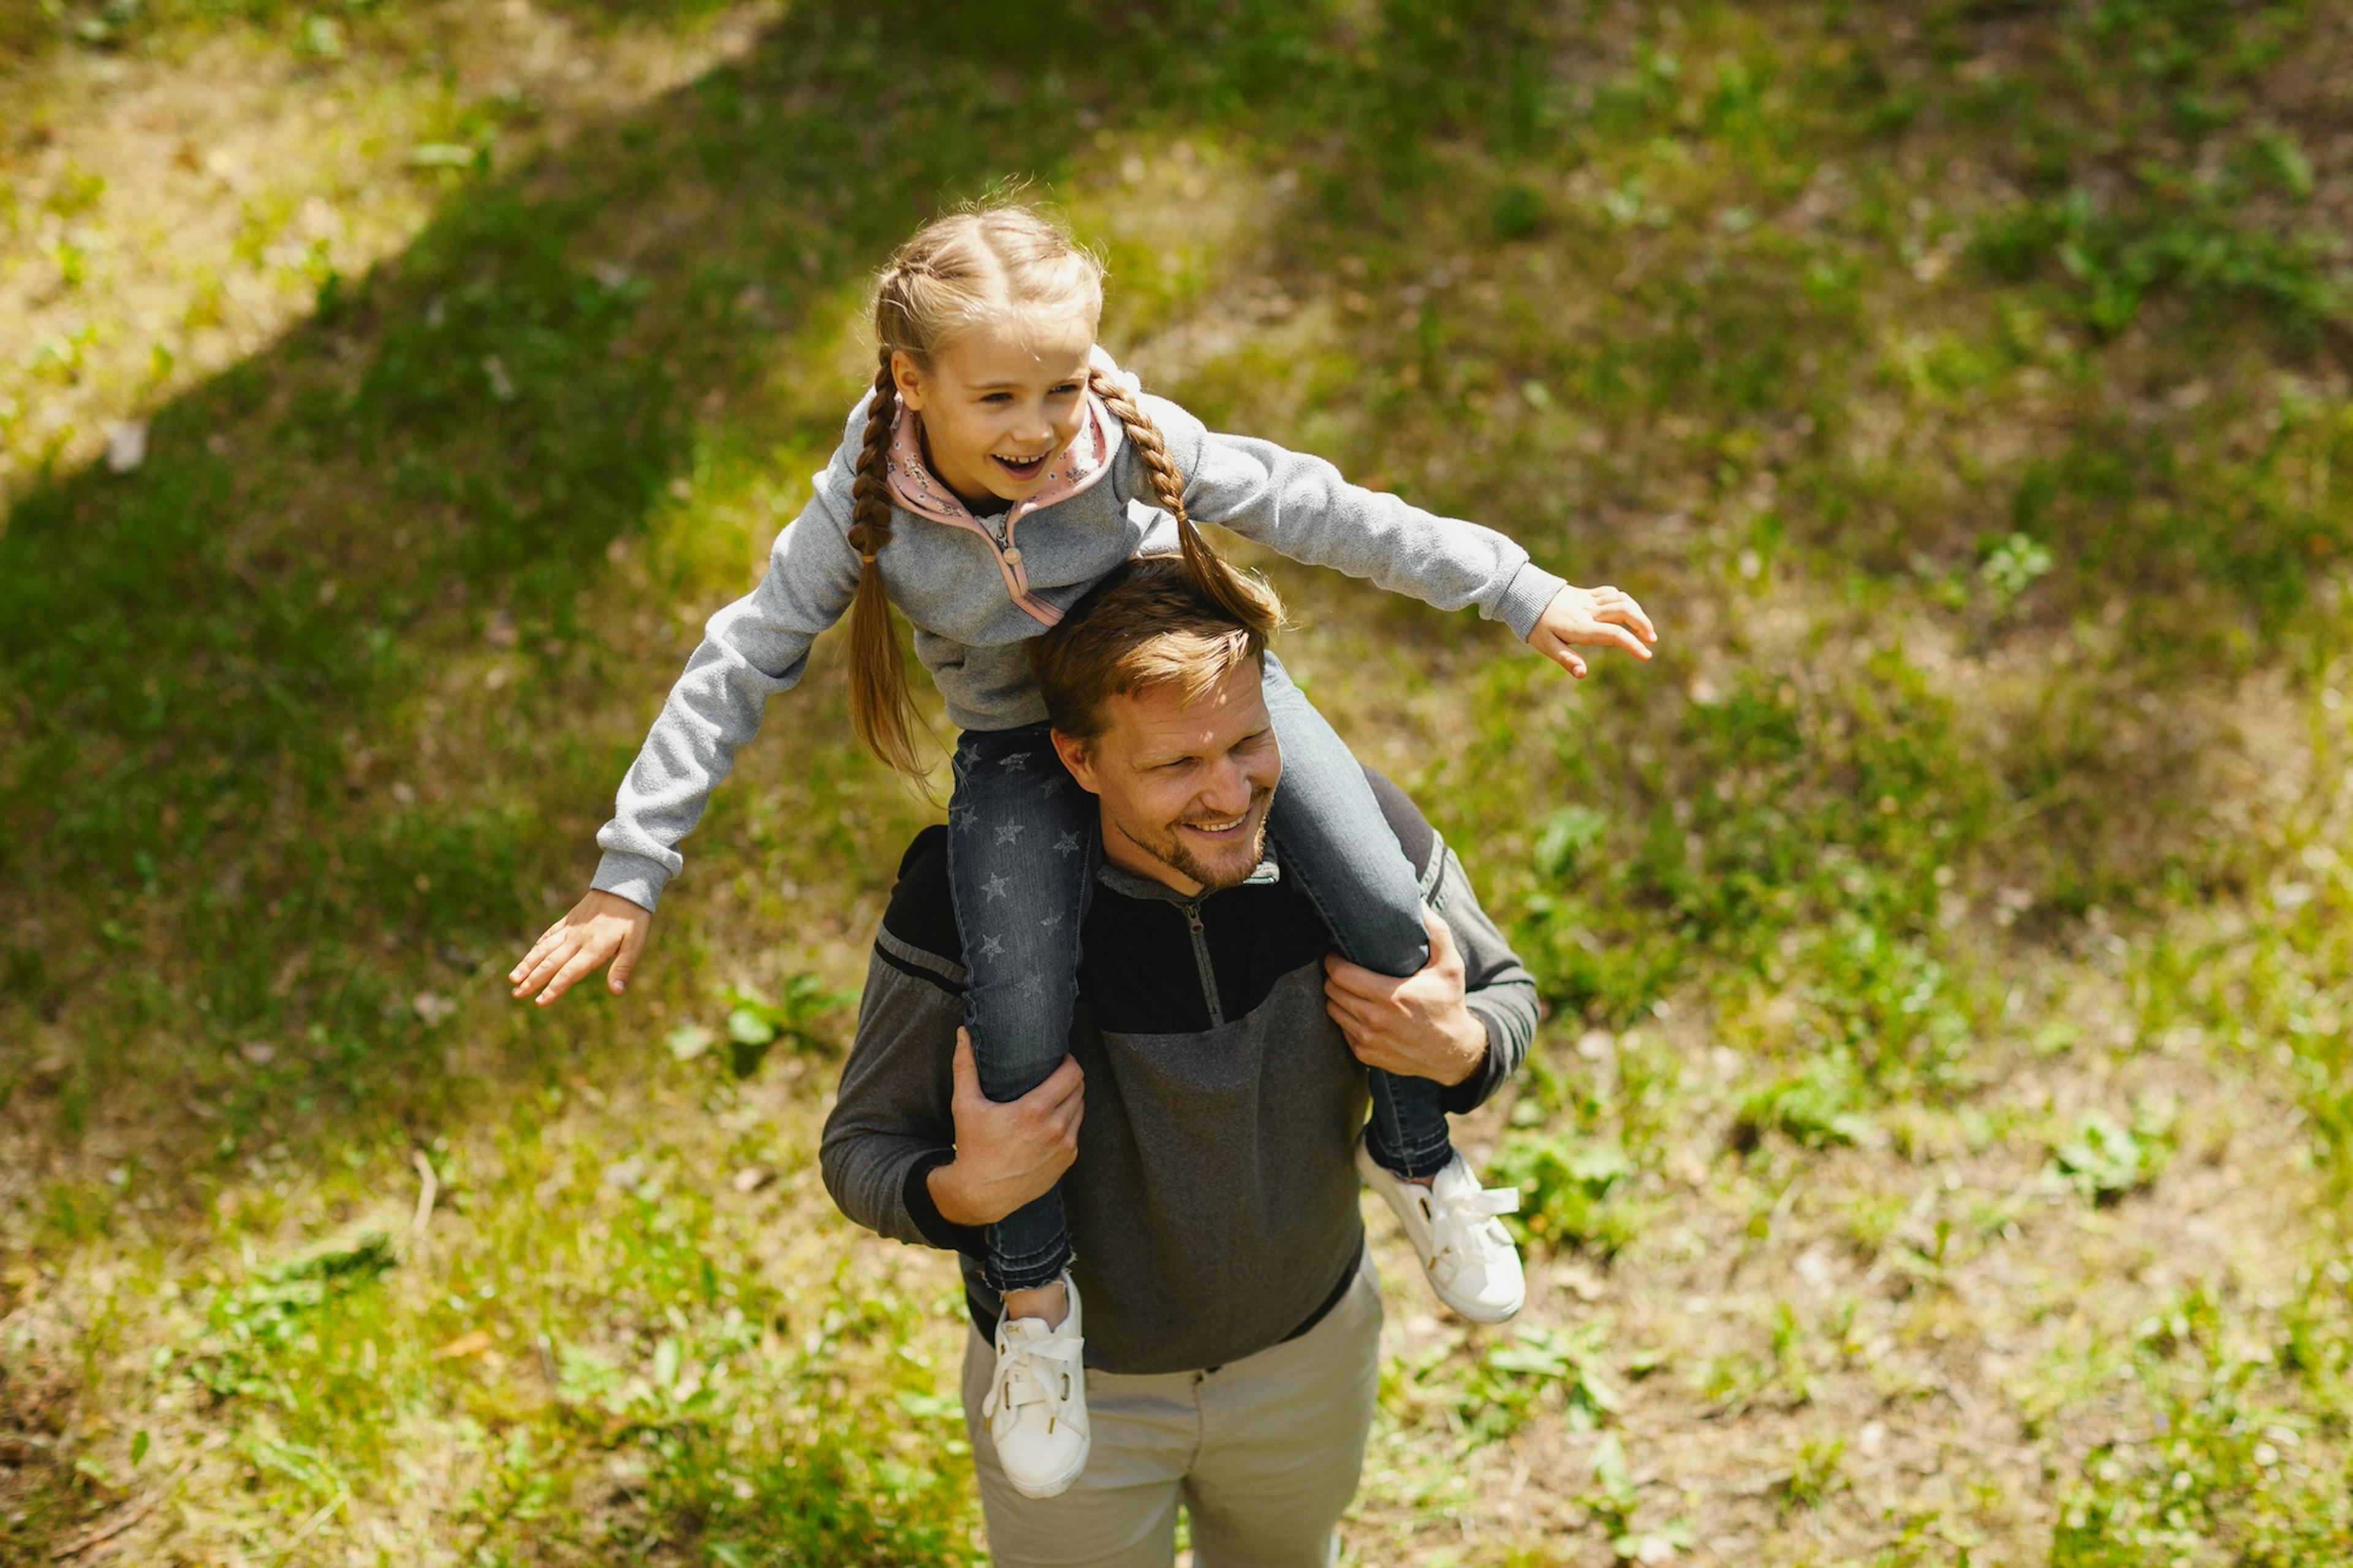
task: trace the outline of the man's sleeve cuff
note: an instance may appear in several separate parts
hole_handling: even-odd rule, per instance
[[[953,1161],[954,1150],[941,1150],[920,1156],[912,1163],[903,1184],[902,1199],[914,1227],[931,1246],[982,1258],[986,1254],[986,1227],[964,1226],[948,1221],[938,1209],[928,1186],[928,1176],[933,1171]]]
[[[1524,563],[1486,614],[1507,626],[1518,639],[1526,641],[1546,607],[1567,584],[1566,580],[1530,563]]]
[[[613,893],[653,911],[670,873],[657,860],[624,851],[608,851],[603,855],[591,884],[594,889]]]
[[[1497,1066],[1503,1025],[1472,999],[1467,999],[1465,1005],[1481,1023],[1487,1034],[1487,1045],[1482,1059],[1472,1074],[1458,1084],[1440,1087],[1440,1104],[1448,1115],[1465,1115],[1477,1109],[1492,1095],[1498,1082]]]

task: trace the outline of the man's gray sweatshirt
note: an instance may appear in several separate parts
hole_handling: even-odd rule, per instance
[[[1219,1366],[1305,1331],[1341,1295],[1364,1245],[1352,1146],[1367,1113],[1366,1077],[1324,1010],[1323,958],[1332,941],[1309,900],[1270,861],[1250,883],[1192,899],[1106,866],[1087,919],[1071,1050],[1086,1077],[1077,1160],[1061,1179],[1091,1366],[1120,1373],[1151,1373]],[[952,1061],[965,968],[948,895],[944,829],[932,827],[910,847],[873,952],[856,1036],[822,1139],[820,1163],[827,1187],[848,1217],[889,1237],[961,1252],[970,1312],[986,1336],[999,1305],[982,1277],[983,1231],[944,1219],[929,1194],[928,1173],[953,1157]],[[1522,1063],[1538,1016],[1534,984],[1478,902],[1460,864],[1400,791],[1374,775],[1385,814],[1464,955],[1470,1007],[1485,1026],[1489,1045],[1481,1068],[1444,1095],[1451,1114],[1475,1109]]]
[[[893,468],[892,539],[877,556],[890,598],[914,626],[914,645],[959,729],[991,731],[1040,721],[1046,715],[1029,673],[1027,642],[1113,568],[1132,556],[1177,548],[1174,521],[1155,506],[1149,479],[1123,426],[1089,395],[1094,482],[1063,483],[1066,498],[1016,515],[1002,541],[985,527],[949,525],[936,509],[910,510],[930,487]],[[615,816],[596,835],[603,856],[592,884],[650,909],[683,863],[677,848],[759,724],[767,700],[800,681],[813,639],[849,610],[859,578],[860,557],[849,542],[851,492],[871,394],[849,413],[841,444],[815,480],[812,500],[775,542],[766,573],[752,593],[713,615],[617,793]],[[1347,484],[1330,463],[1252,438],[1213,433],[1178,405],[1149,395],[1138,396],[1186,479],[1186,504],[1196,521],[1219,524],[1297,561],[1335,568],[1449,610],[1472,605],[1525,640],[1563,580],[1532,563],[1523,547],[1493,530],[1422,511],[1394,496]],[[1014,581],[1025,582],[1031,606],[1014,598]]]

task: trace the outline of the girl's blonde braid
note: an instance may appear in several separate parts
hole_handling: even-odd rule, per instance
[[[862,558],[850,615],[849,659],[851,716],[855,731],[883,762],[902,773],[920,778],[924,772],[917,754],[914,733],[917,723],[877,557],[892,540],[892,511],[886,472],[897,402],[890,347],[882,346],[852,487],[852,521],[847,538]]]
[[[1271,635],[1281,622],[1279,601],[1257,577],[1239,572],[1207,542],[1191,519],[1184,499],[1184,478],[1170,456],[1160,430],[1121,384],[1099,369],[1090,372],[1090,389],[1122,422],[1145,467],[1160,506],[1176,519],[1184,563],[1197,584],[1229,615],[1261,638]]]

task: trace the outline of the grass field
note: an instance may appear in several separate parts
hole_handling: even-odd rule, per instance
[[[1386,1223],[1389,1373],[1346,1560],[1364,1564],[2312,1565],[2353,1562],[2353,8],[2316,0],[1640,5],[1169,0],[1145,7],[569,0],[36,0],[0,11],[0,1561],[215,1564],[953,1564],[984,1561],[953,1378],[962,1333],[951,1263],[855,1232],[816,1180],[815,1137],[898,850],[932,811],[853,748],[829,646],[714,801],[630,994],[519,1009],[501,977],[585,884],[612,789],[708,613],[747,587],[864,380],[861,287],[891,246],[942,205],[1023,177],[1111,261],[1110,347],[1211,423],[1324,453],[1359,480],[1511,531],[1572,580],[1628,586],[1660,622],[1661,658],[1573,685],[1491,626],[1270,562],[1300,621],[1284,657],[1359,751],[1416,793],[1522,944],[1551,1010],[1530,1069],[1465,1141],[1525,1190],[1531,1306],[1501,1333],[1441,1321]]]

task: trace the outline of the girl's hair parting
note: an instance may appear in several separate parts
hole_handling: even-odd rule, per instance
[[[1076,313],[1096,321],[1103,300],[1103,266],[1058,226],[1029,206],[999,203],[945,215],[925,225],[895,253],[877,281],[874,307],[878,364],[853,485],[850,542],[862,558],[848,636],[852,726],[881,760],[910,777],[924,774],[914,738],[921,724],[912,702],[877,557],[890,542],[892,521],[887,468],[897,400],[892,356],[902,352],[926,371],[968,326],[1011,313]],[[1184,480],[1157,427],[1124,386],[1097,370],[1091,374],[1090,389],[1122,423],[1144,467],[1159,506],[1176,518],[1184,566],[1210,599],[1261,638],[1281,622],[1280,602],[1262,581],[1237,570],[1212,549],[1191,521],[1183,497]]]

